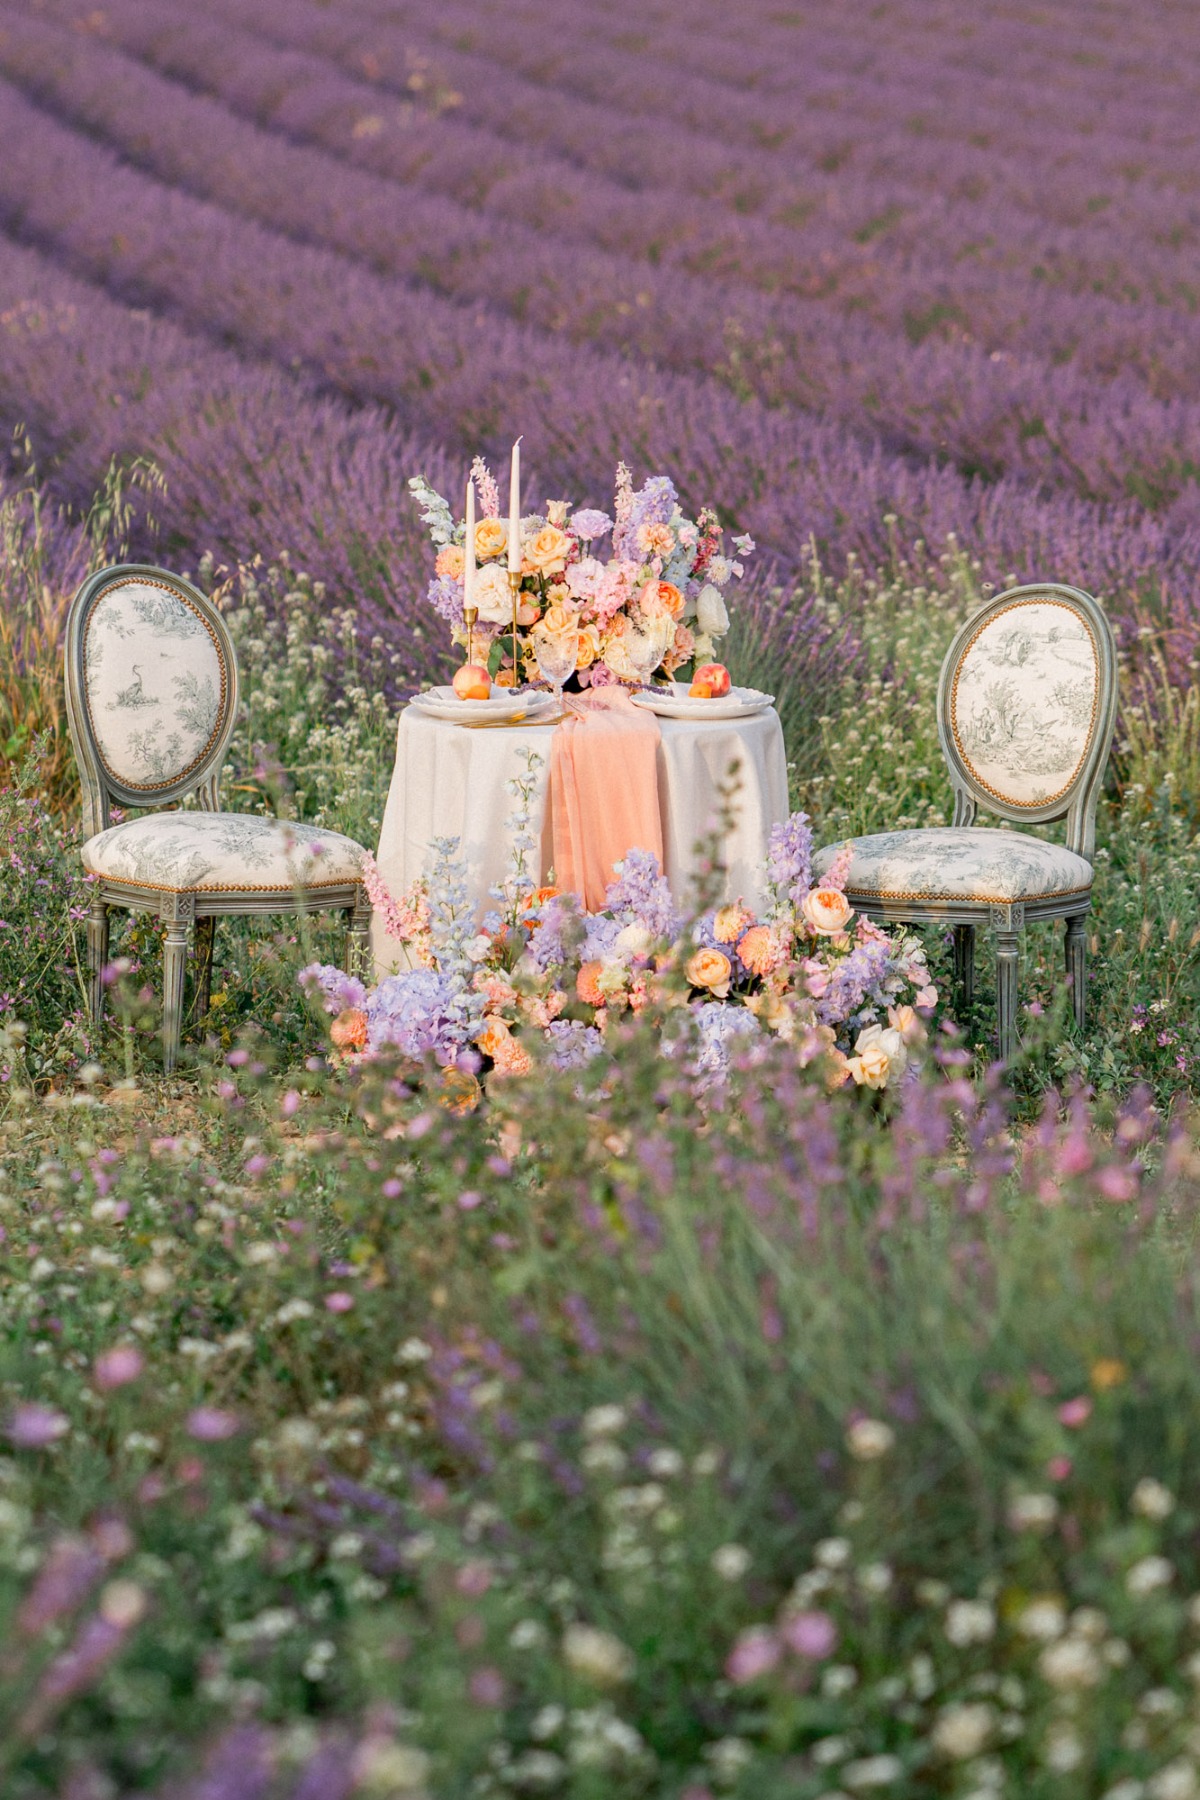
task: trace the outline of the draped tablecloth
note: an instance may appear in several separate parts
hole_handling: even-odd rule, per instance
[[[508,728],[470,729],[407,707],[400,717],[395,764],[376,857],[385,884],[396,899],[431,866],[430,842],[437,837],[458,838],[468,880],[481,914],[491,905],[488,889],[505,878],[508,858],[507,823],[515,806],[505,784],[526,772],[525,751],[534,750],[541,758],[531,825],[541,841],[541,876],[544,880],[553,863],[553,828],[548,799],[552,728],[518,724]],[[727,899],[742,897],[751,908],[762,905],[761,868],[771,826],[788,816],[788,785],[783,733],[774,708],[748,717],[721,721],[657,719],[661,734],[656,767],[667,877],[679,901],[686,902],[697,842],[712,827],[718,807],[717,790],[735,761],[740,765],[734,827],[725,845]],[[372,928],[373,951],[380,975],[404,962],[399,944],[386,936],[377,915]]]

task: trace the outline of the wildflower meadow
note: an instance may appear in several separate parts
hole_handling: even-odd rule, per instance
[[[0,1800],[1200,1800],[1200,704],[1199,36],[1179,0],[976,6],[957,0],[610,0],[439,0],[3,0],[0,4],[0,1474]],[[172,948],[156,913],[115,911],[91,980],[97,888],[63,673],[72,596],[119,562],[185,575],[233,641],[240,680],[218,803],[302,843],[354,840],[391,972],[345,961],[345,919],[282,902],[217,920],[210,970],[188,967],[176,1066],[161,1031]],[[938,728],[938,669],[963,622],[1010,586],[1062,582],[1096,597],[1116,639],[1118,722],[1096,802],[1083,1026],[1065,980],[1061,923],[1023,932],[1014,1054],[1004,1059],[992,939],[981,930],[972,990],[949,922],[869,921],[847,891],[850,838],[950,826],[956,805]],[[546,729],[493,808],[506,872],[477,907],[464,842],[441,831],[419,881],[389,888],[382,843],[406,706],[468,668],[490,707],[537,679],[542,638],[571,635],[574,700],[690,699],[771,698],[783,743],[752,896],[723,890],[751,763],[720,769],[681,884],[642,848],[586,904],[539,873],[533,808],[553,752]],[[124,659],[117,701],[144,722],[146,666]],[[518,438],[527,514],[506,511],[505,471]],[[1061,844],[1056,822],[1012,831]]]

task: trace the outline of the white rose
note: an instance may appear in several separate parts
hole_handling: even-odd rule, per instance
[[[729,617],[723,596],[717,587],[709,582],[701,589],[697,604],[697,622],[701,633],[709,637],[720,637],[729,630]]]
[[[476,571],[473,591],[474,601],[480,621],[496,624],[510,624],[512,616],[512,599],[506,570],[498,563],[491,563]]]
[[[614,948],[623,955],[642,957],[648,953],[655,940],[653,934],[644,926],[632,924],[620,931],[614,943]]]
[[[888,1080],[902,1074],[908,1059],[907,1047],[900,1032],[894,1028],[874,1024],[863,1028],[856,1041],[855,1052],[860,1057],[869,1046],[877,1046],[888,1057]]]
[[[714,645],[712,637],[707,633],[699,631],[695,634],[694,643],[694,660],[697,665],[712,660],[714,653]]]

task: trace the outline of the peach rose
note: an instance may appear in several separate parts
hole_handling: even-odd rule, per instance
[[[889,1008],[889,1023],[897,1031],[906,1045],[923,1042],[926,1036],[925,1025],[912,1006],[904,1005],[894,1008]]]
[[[719,908],[714,916],[713,933],[719,943],[735,943],[755,923],[754,916],[739,900],[736,904]]]
[[[737,953],[744,965],[754,974],[761,977],[770,973],[785,960],[786,952],[775,933],[768,926],[753,925],[737,940]]]
[[[805,921],[818,936],[834,936],[844,931],[854,911],[844,893],[834,888],[813,888],[802,903],[801,911]]]
[[[865,1047],[860,1054],[847,1060],[847,1069],[856,1084],[880,1091],[887,1085],[890,1069],[890,1060],[885,1050],[876,1042]]]
[[[599,635],[595,627],[590,625],[579,629],[579,646],[577,656],[576,667],[581,670],[590,666],[598,658],[600,651]]]
[[[684,595],[673,583],[660,580],[649,580],[639,591],[637,598],[642,611],[648,616],[663,616],[678,621],[684,609]]]
[[[661,523],[640,525],[636,535],[636,540],[639,551],[646,557],[658,556],[664,558],[669,558],[674,548],[675,542],[674,534],[669,526]]]
[[[499,669],[494,677],[492,685],[497,688],[511,688],[516,686],[516,676],[514,670],[510,667]]]
[[[521,596],[518,601],[517,616],[518,625],[523,628],[527,628],[535,624],[539,616],[539,610],[536,602],[526,596]]]
[[[570,549],[570,540],[564,532],[554,525],[545,525],[524,548],[525,560],[531,564],[535,570],[545,576],[562,572]]]
[[[475,549],[477,562],[485,562],[503,553],[507,545],[507,527],[505,522],[498,518],[484,518],[477,522],[475,528]]]
[[[541,619],[539,628],[544,632],[553,634],[579,630],[578,614],[560,605],[551,605]]]
[[[733,972],[729,958],[722,952],[712,948],[705,947],[696,951],[688,960],[685,970],[686,978],[691,985],[707,989],[718,998],[726,998]]]
[[[438,577],[459,580],[463,578],[465,559],[463,548],[456,545],[447,545],[439,551],[435,561],[435,571]]]
[[[361,1050],[367,1046],[367,1016],[361,1009],[349,1008],[338,1014],[330,1025],[330,1038],[335,1047],[341,1050]]]
[[[604,965],[598,960],[582,964],[576,979],[576,991],[578,998],[586,1004],[594,1006],[603,1006],[606,997],[597,982]]]
[[[478,1047],[485,1055],[495,1058],[501,1046],[510,1035],[509,1028],[506,1022],[497,1016],[490,1016],[485,1021],[484,1028],[475,1040]]]

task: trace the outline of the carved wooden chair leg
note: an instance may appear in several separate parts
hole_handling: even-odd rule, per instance
[[[976,928],[972,923],[954,925],[953,951],[954,961],[954,979],[957,996],[965,1012],[973,1005],[974,991]]]
[[[177,1063],[182,1027],[183,1003],[188,953],[188,929],[195,910],[192,896],[172,895],[164,902],[163,915],[166,921],[163,967],[163,1016],[162,1033],[164,1072],[171,1073]]]
[[[1086,915],[1078,915],[1067,919],[1065,934],[1065,958],[1067,979],[1071,987],[1075,1020],[1080,1031],[1084,1031],[1086,1020],[1086,962],[1087,956]]]
[[[103,1014],[104,992],[102,973],[109,959],[109,919],[108,908],[97,889],[92,901],[88,917],[86,931],[88,974],[88,1006],[92,1021],[98,1024]]]
[[[203,1020],[210,1008],[214,950],[215,917],[209,915],[197,919],[194,936],[195,976],[195,996],[192,1015],[198,1020]]]
[[[348,910],[346,915],[348,924],[345,954],[345,968],[347,973],[362,978],[366,976],[370,963],[370,929],[372,909],[364,888],[360,887],[354,907]]]

